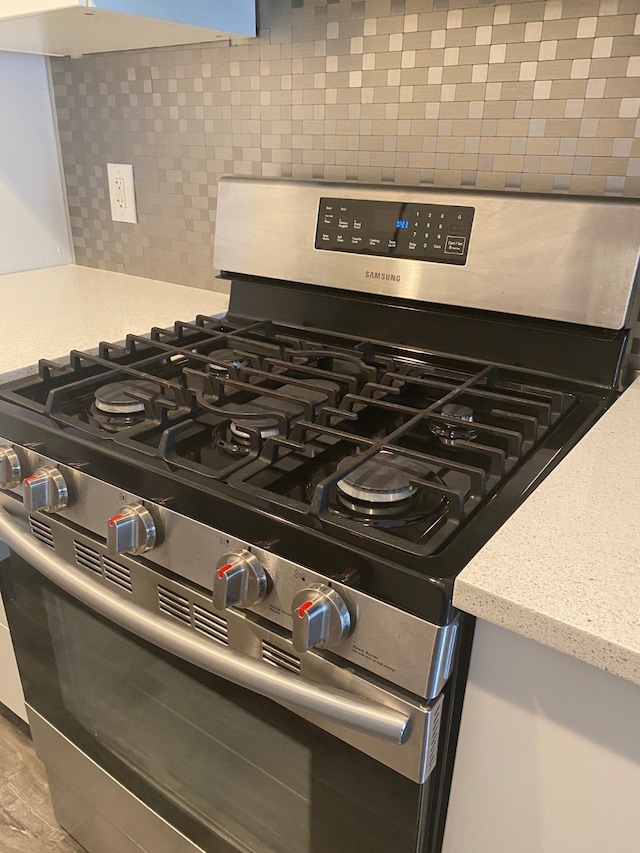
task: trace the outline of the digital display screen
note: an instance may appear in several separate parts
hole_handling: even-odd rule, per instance
[[[408,229],[409,225],[409,221],[407,220],[398,220],[396,223],[396,228],[399,229]]]

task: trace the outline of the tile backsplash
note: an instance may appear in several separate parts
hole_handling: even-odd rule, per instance
[[[212,254],[218,176],[226,173],[380,183],[640,197],[640,0],[522,0],[502,5],[473,0],[259,0],[260,36],[254,40],[51,60],[55,97],[77,263],[203,287],[215,287]],[[134,163],[139,225],[110,222],[106,162]]]

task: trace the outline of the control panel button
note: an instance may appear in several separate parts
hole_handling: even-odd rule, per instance
[[[24,500],[24,506],[29,514],[35,511],[54,512],[61,510],[68,505],[69,497],[68,488],[63,476],[57,468],[51,467],[40,467],[33,474],[23,480]]]
[[[300,654],[313,648],[328,649],[334,648],[348,636],[352,629],[352,620],[346,604],[340,595],[333,589],[322,584],[313,584],[297,593],[293,600],[293,645]]]
[[[233,606],[244,608],[249,607],[263,600],[268,590],[269,580],[267,573],[254,555],[245,550],[238,550],[224,555],[218,562],[213,581],[213,603],[217,610],[224,610]]]
[[[0,489],[9,489],[19,484],[22,474],[20,461],[14,449],[8,446],[0,446]]]
[[[445,242],[445,253],[452,254],[462,255],[464,252],[466,241],[464,237],[448,235]]]
[[[150,512],[141,504],[136,503],[122,507],[118,513],[109,519],[107,527],[107,550],[110,555],[124,554],[139,555],[153,548],[156,543],[157,533],[155,522]]]

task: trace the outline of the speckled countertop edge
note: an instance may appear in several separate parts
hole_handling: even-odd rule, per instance
[[[147,334],[153,326],[169,327],[178,319],[190,321],[200,314],[221,316],[227,311],[228,294],[194,288],[76,265],[64,265],[58,267],[0,275],[0,292],[3,296],[3,339],[0,348],[0,381],[8,382],[30,374],[37,370],[36,360],[43,358],[65,362],[71,349],[91,351],[103,340],[122,341],[128,333]]]
[[[640,379],[635,381],[464,569],[455,582],[454,603],[459,609],[532,639],[636,683],[640,684]]]

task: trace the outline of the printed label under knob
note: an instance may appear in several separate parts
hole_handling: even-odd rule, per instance
[[[67,506],[69,499],[68,488],[63,476],[57,468],[51,467],[40,467],[33,474],[23,480],[24,506],[29,514],[38,510],[46,512],[56,512]]]
[[[10,446],[2,446],[0,449],[0,489],[9,489],[19,484],[22,476],[20,461],[15,451]]]
[[[264,569],[254,555],[244,549],[224,555],[218,562],[213,581],[213,603],[217,610],[224,610],[232,606],[243,608],[257,603],[264,599],[268,589],[268,576]]]
[[[122,507],[116,515],[109,519],[107,527],[107,549],[109,554],[114,555],[122,553],[140,555],[153,548],[156,542],[157,535],[156,526],[151,513],[141,504],[133,504]]]
[[[313,648],[329,649],[335,647],[349,635],[352,627],[351,617],[346,604],[340,595],[334,590],[322,584],[313,584],[299,592],[293,599],[293,645],[300,654]]]

